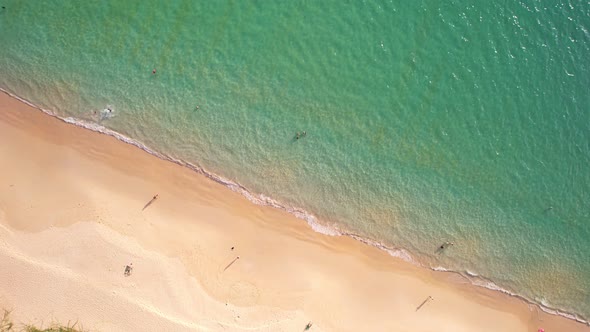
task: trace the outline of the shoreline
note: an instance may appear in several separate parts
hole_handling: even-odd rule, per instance
[[[513,291],[505,289],[485,277],[478,274],[473,274],[468,271],[456,271],[441,267],[430,267],[422,264],[412,258],[412,254],[403,248],[391,248],[386,245],[348,231],[339,230],[336,226],[329,226],[321,224],[312,213],[300,208],[287,206],[263,194],[257,194],[240,184],[209,171],[200,166],[171,157],[154,150],[142,143],[98,124],[69,117],[63,118],[28,101],[10,92],[0,88],[0,92],[50,116],[69,124],[101,134],[113,137],[122,142],[134,146],[155,157],[187,168],[243,196],[253,204],[261,206],[267,206],[287,212],[304,221],[316,232],[330,236],[346,236],[386,252],[393,257],[401,259],[416,266],[433,271],[440,271],[450,273],[454,273],[468,281],[475,286],[499,292],[523,301],[531,305],[537,306],[546,313],[564,317],[590,326],[590,321],[575,314],[531,300]]]
[[[280,217],[282,218],[293,219],[298,218],[306,220],[307,224],[303,224],[299,221],[299,225],[291,226],[297,229],[296,235],[301,236],[311,236],[321,243],[329,243],[333,246],[339,246],[333,243],[345,242],[350,246],[357,248],[363,247],[362,251],[365,252],[373,250],[381,252],[380,254],[372,253],[366,255],[371,256],[380,256],[379,265],[386,264],[395,263],[395,265],[411,265],[411,267],[404,267],[400,269],[404,271],[412,270],[412,276],[421,279],[442,279],[456,279],[457,276],[471,280],[459,272],[436,272],[431,269],[412,265],[407,262],[401,262],[399,257],[391,254],[390,249],[371,240],[362,238],[350,233],[345,233],[337,234],[343,236],[328,236],[324,234],[318,233],[318,230],[313,227],[313,223],[308,220],[297,215],[297,213],[305,213],[305,211],[298,209],[291,211],[285,208],[286,211],[280,209],[283,207],[277,202],[263,195],[260,195],[260,205],[254,205],[250,198],[255,199],[255,195],[248,192],[246,188],[217,176],[197,166],[192,165],[166,157],[146,147],[137,146],[138,142],[125,141],[124,136],[113,132],[98,132],[92,128],[79,125],[79,123],[73,123],[73,120],[69,121],[58,117],[44,110],[40,110],[47,114],[38,114],[42,116],[50,115],[51,119],[62,122],[63,126],[75,127],[68,125],[73,124],[79,130],[92,129],[76,135],[91,137],[87,141],[105,141],[108,139],[114,139],[115,142],[108,143],[113,146],[120,145],[122,140],[126,148],[118,147],[122,150],[136,149],[138,147],[142,150],[134,153],[140,153],[147,156],[141,157],[146,160],[158,158],[161,161],[158,163],[174,163],[178,167],[185,169],[182,173],[190,172],[192,173],[183,175],[187,177],[195,177],[193,172],[204,174],[205,178],[198,180],[202,185],[208,187],[216,187],[217,185],[210,182],[210,179],[219,184],[223,184],[221,188],[212,188],[206,189],[211,192],[216,191],[222,192],[217,194],[216,198],[224,197],[228,194],[225,192],[229,189],[238,194],[243,198],[246,198],[247,204],[239,203],[246,210],[255,210],[259,213],[264,214],[269,214],[273,215],[291,213],[290,217]],[[527,303],[538,307],[544,310],[543,306],[532,302],[518,295],[515,295],[502,293],[502,290],[492,290],[479,286],[471,284],[462,289],[472,296],[474,293],[480,296],[487,292],[496,293],[491,295],[485,295],[485,297],[497,297],[501,303],[503,297],[508,297],[519,302],[523,305],[528,306]],[[18,103],[22,103],[24,109],[24,104],[29,104],[30,111],[38,112],[40,109],[24,100],[5,91],[5,93],[0,100],[1,105],[11,104],[5,99],[11,99]],[[578,324],[583,325],[581,321],[576,316],[570,317],[564,317],[564,313],[559,313],[556,315],[543,313],[539,315],[547,315],[561,319],[566,319]],[[30,129],[30,124],[25,123],[22,119],[11,119],[19,123],[29,135],[34,135]],[[269,227],[279,232],[289,233],[287,232],[293,228],[290,228],[286,231],[277,230],[284,225],[278,224],[271,224],[267,222],[263,227]],[[111,157],[111,167],[120,167],[117,158]],[[64,140],[60,142],[64,147],[71,147],[75,143]],[[310,232],[307,223],[315,231],[313,236],[306,234]],[[87,147],[82,144],[80,147],[75,148],[76,152],[83,153],[79,151]],[[459,287],[461,282],[455,280],[455,284],[448,287]],[[6,123],[6,114],[2,114],[2,118],[0,122]],[[40,118],[31,113],[26,116],[33,118]],[[276,211],[268,212],[269,209],[275,208]],[[226,205],[229,203],[222,203],[218,202],[216,204]],[[51,120],[42,120],[50,124]],[[16,127],[16,123],[11,123],[12,127]],[[239,200],[239,198],[232,197],[232,200]],[[14,112],[13,116],[16,116],[17,111]],[[350,244],[351,240],[356,244]],[[277,206],[270,203],[275,202]],[[148,151],[148,155],[143,153]],[[101,133],[107,135],[98,135]],[[231,187],[232,184],[237,187]],[[44,130],[48,130],[45,126]],[[387,256],[384,260],[383,256]],[[506,302],[510,302],[505,298]],[[363,248],[370,247],[371,249]],[[415,274],[420,275],[416,277]],[[423,270],[421,273],[419,270]],[[245,221],[250,222],[251,220]],[[69,130],[74,131],[74,129]]]

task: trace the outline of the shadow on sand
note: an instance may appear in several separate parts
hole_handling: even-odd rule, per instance
[[[147,202],[147,204],[142,207],[144,208],[140,210],[142,211],[148,208],[148,206],[152,205],[152,203],[156,201],[157,198],[158,200],[158,195],[155,196],[151,198],[149,202]]]
[[[158,196],[159,195],[155,195],[149,202],[146,203],[142,210],[142,211],[146,209],[148,207],[155,201],[157,200]]]
[[[238,256],[226,266],[223,271],[225,271],[232,265],[241,257]]]
[[[428,296],[416,309],[416,311],[420,310],[423,306],[431,300],[432,300],[434,299],[430,296]]]

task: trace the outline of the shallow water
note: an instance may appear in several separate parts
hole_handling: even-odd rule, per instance
[[[380,242],[391,248],[404,248],[421,264],[480,275],[505,289],[551,307],[590,318],[590,231],[588,203],[590,199],[590,100],[589,93],[590,4],[580,1],[511,3],[429,2],[294,1],[289,3],[257,3],[253,1],[140,1],[40,1],[30,2],[6,1],[0,17],[0,86],[59,115],[98,123],[175,158],[196,164],[290,206],[301,207],[316,216],[321,223]],[[446,240],[457,244],[440,253],[434,251]],[[307,135],[296,140],[295,133],[306,131]]]

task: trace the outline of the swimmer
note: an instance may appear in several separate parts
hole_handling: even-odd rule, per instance
[[[154,68],[152,72],[152,74],[156,74],[156,69]]]
[[[300,134],[298,131],[296,134],[296,139],[299,139],[300,138]]]
[[[442,250],[446,248],[446,247],[454,245],[454,243],[452,242],[448,242],[448,241],[444,243],[440,246],[441,251]]]

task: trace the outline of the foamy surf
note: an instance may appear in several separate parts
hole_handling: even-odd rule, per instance
[[[456,271],[440,267],[428,267],[415,260],[409,252],[402,248],[394,248],[351,232],[341,229],[335,225],[329,226],[322,223],[312,214],[301,208],[289,206],[267,196],[263,194],[254,193],[241,184],[223,177],[207,170],[201,166],[172,157],[159,152],[136,140],[101,125],[101,124],[71,117],[62,117],[47,109],[38,106],[31,102],[0,87],[0,90],[13,98],[60,120],[73,125],[113,137],[122,142],[133,145],[154,156],[167,161],[173,162],[181,166],[186,167],[240,194],[254,204],[262,206],[268,206],[283,210],[307,222],[314,231],[330,236],[347,236],[366,244],[383,250],[392,256],[421,267],[429,268],[435,271],[455,273],[463,277],[474,285],[503,293],[510,296],[516,297],[550,314],[562,316],[590,326],[590,322],[577,315],[552,307],[546,300],[534,301],[502,287],[472,271]],[[115,114],[107,107],[99,112],[110,114],[100,119],[102,120],[112,118]]]
[[[342,234],[339,231],[331,227],[318,223],[317,218],[310,213],[300,208],[288,206],[277,201],[265,195],[253,193],[244,186],[207,170],[201,166],[172,157],[159,152],[151,148],[139,141],[103,126],[101,124],[71,117],[61,117],[50,110],[40,107],[29,101],[1,88],[1,91],[18,100],[53,117],[57,118],[67,123],[93,131],[113,137],[122,142],[135,146],[152,155],[164,160],[176,163],[181,166],[186,167],[226,187],[235,192],[239,193],[251,202],[257,205],[264,206],[269,206],[286,211],[300,219],[304,220],[316,231],[323,234],[331,236],[337,236]],[[101,119],[112,118],[114,115],[112,106],[107,105],[107,108],[100,111],[101,115]],[[102,114],[108,114],[108,116],[102,116]]]

